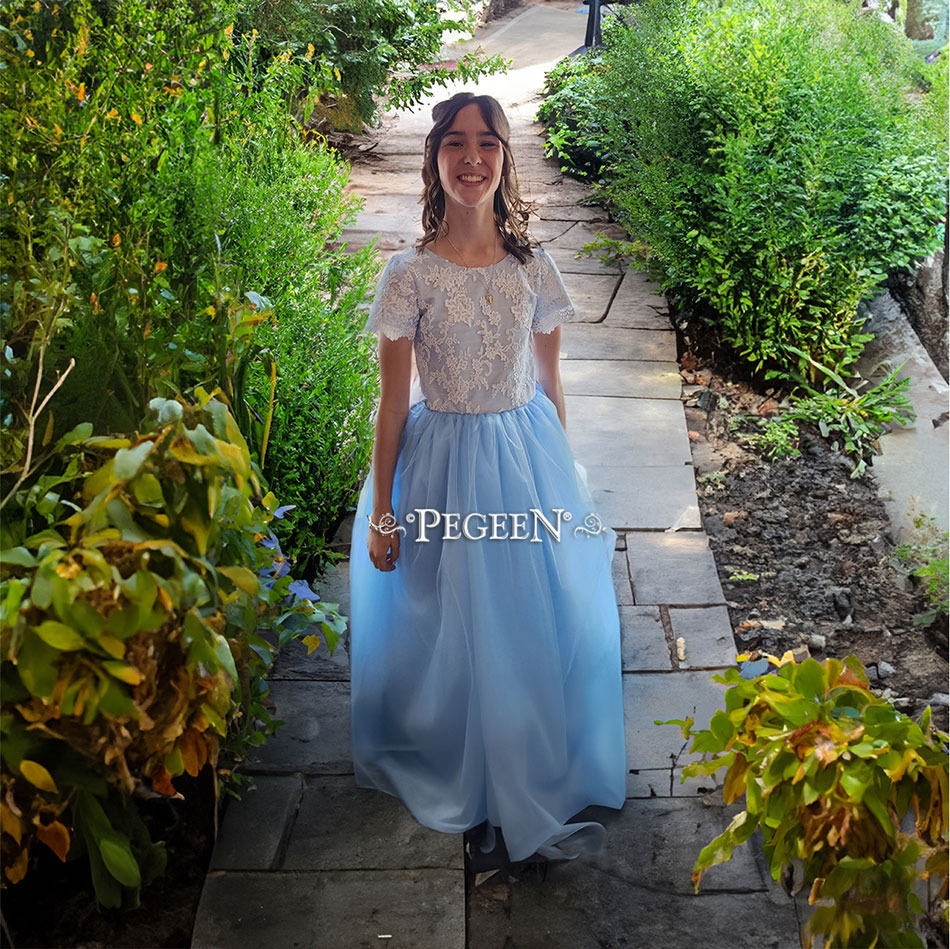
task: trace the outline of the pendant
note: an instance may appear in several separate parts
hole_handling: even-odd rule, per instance
[[[487,303],[490,304],[493,302],[493,297],[491,293],[487,293],[485,298]]]

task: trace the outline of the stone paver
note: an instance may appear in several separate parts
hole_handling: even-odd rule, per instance
[[[654,721],[684,720],[691,716],[700,725],[708,723],[716,709],[721,707],[724,686],[711,680],[712,673],[692,671],[661,673],[624,673],[624,698],[626,721],[628,771],[644,769],[660,769],[687,764],[701,756],[689,753],[678,726],[655,725]]]
[[[303,775],[262,775],[253,776],[254,788],[241,788],[241,800],[228,798],[210,866],[212,870],[268,870],[276,868],[286,829],[290,826],[304,789]]]
[[[633,605],[633,593],[626,559],[622,551],[616,551],[612,563],[612,574],[617,600],[619,606]]]
[[[642,604],[709,605],[725,603],[713,555],[704,533],[684,532],[656,534],[644,532],[628,534],[626,554],[634,587],[635,603]]]
[[[558,174],[557,163],[544,158],[535,116],[545,72],[582,41],[586,17],[565,0],[519,7],[452,54],[453,58],[478,44],[515,61],[509,75],[483,79],[476,91],[497,96],[508,113],[523,196],[538,205],[532,231],[556,261],[578,309],[578,321],[561,327],[561,365],[571,445],[583,466],[598,510],[619,535],[612,570],[620,615],[628,773],[626,805],[620,810],[592,807],[578,817],[601,820],[609,830],[606,854],[548,866],[546,882],[502,871],[479,885],[464,876],[461,839],[419,826],[396,798],[356,787],[351,760],[346,638],[334,656],[293,643],[279,657],[271,677],[272,714],[286,723],[246,764],[259,786],[242,801],[228,801],[192,938],[194,947],[345,949],[381,946],[420,949],[593,949],[602,947],[738,949],[793,949],[798,946],[796,907],[766,876],[754,837],[728,864],[711,869],[694,897],[689,876],[699,849],[719,832],[727,818],[715,776],[680,780],[691,757],[678,728],[653,722],[692,716],[702,726],[722,703],[723,686],[712,681],[712,669],[735,661],[728,612],[699,513],[677,364],[676,339],[663,297],[643,273],[576,253],[598,231],[612,232],[604,209],[581,204],[588,187]],[[410,246],[419,231],[421,143],[430,126],[430,104],[388,119],[371,158],[354,165],[349,190],[363,198],[366,207],[342,237],[352,249],[374,242],[381,259]],[[325,600],[348,612],[346,571],[339,569],[315,584]],[[674,643],[681,636],[686,658],[680,662]],[[458,89],[439,90],[436,101]]]
[[[641,467],[682,465],[689,464],[691,458],[682,405],[668,399],[629,399],[594,396],[565,396],[568,440],[578,460],[585,466],[609,460],[612,465]]]
[[[498,949],[505,946],[520,949],[600,949],[617,946],[720,949],[800,949],[794,905],[771,905],[759,891],[747,894],[711,894],[688,898],[659,888],[631,886],[607,873],[581,872],[582,865],[571,869],[552,869],[543,884],[507,885],[490,881],[476,892],[469,909],[469,949]]]
[[[606,316],[605,323],[606,327],[619,327],[643,329],[672,329],[665,297],[658,293],[659,288],[641,273],[628,269],[623,276]]]
[[[619,276],[621,272],[620,264],[604,264],[595,258],[580,254],[573,248],[562,248],[557,243],[547,245],[547,249],[562,275],[584,274],[601,275],[606,273]]]
[[[592,807],[578,816],[601,821],[608,830],[608,852],[588,860],[550,865],[545,881],[498,875],[473,891],[469,909],[469,949],[499,949],[508,945],[522,949],[621,947],[713,947],[717,949],[798,949],[797,924],[792,900],[770,901],[765,880],[750,845],[740,848],[730,863],[713,867],[704,874],[699,896],[693,895],[690,875],[698,851],[724,828],[728,816],[721,807],[710,807],[700,800],[628,800],[621,812]]]
[[[675,333],[670,330],[646,330],[630,331],[624,328],[603,325],[569,324],[562,327],[561,359],[614,359],[648,361],[656,361],[675,364],[676,356]]]
[[[655,606],[621,606],[620,616],[622,643],[622,666],[624,672],[658,671],[663,672],[672,670],[671,654],[659,613],[659,608]]]
[[[349,684],[344,682],[302,681],[271,681],[270,697],[275,704],[274,718],[285,722],[269,740],[248,758],[248,770],[274,773],[335,774],[352,774],[350,729]]]
[[[277,872],[232,873],[212,870],[206,879],[193,936],[192,949],[358,949],[381,946],[391,949],[465,949],[465,899],[463,873],[453,870],[419,869],[383,871]]]
[[[438,868],[463,870],[462,835],[441,833],[424,827],[417,823],[398,799],[372,790],[358,788],[353,777],[308,777],[280,868],[290,870],[373,870]]]
[[[690,668],[721,668],[733,666],[736,662],[736,650],[732,627],[726,606],[714,606],[699,608],[671,608],[669,612],[674,637],[682,637],[685,641],[685,660],[679,663],[681,669]]]
[[[714,794],[713,803],[717,805],[722,803],[721,793],[722,783],[714,776],[687,777],[683,782],[683,766],[662,768],[636,769],[628,772],[627,791],[627,798],[646,798],[669,797],[677,798],[698,797],[708,798]]]
[[[651,362],[641,362],[629,360],[561,359],[560,371],[563,389],[566,395],[591,395],[680,400],[681,380],[675,363]]]
[[[574,322],[595,323],[603,320],[617,285],[618,278],[613,275],[577,273],[566,273],[562,275],[569,295],[576,308],[576,314]]]
[[[701,524],[695,493],[695,480],[692,467],[684,465],[668,467],[620,467],[601,465],[587,465],[588,481],[594,501],[605,520],[616,529],[665,531],[677,523],[679,529],[699,528]]]

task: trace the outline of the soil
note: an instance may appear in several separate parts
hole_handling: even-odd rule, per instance
[[[210,770],[208,766],[194,779],[185,774],[175,778],[175,786],[184,796],[184,800],[156,800],[144,802],[141,812],[154,841],[165,840],[168,857],[166,873],[141,890],[141,904],[133,909],[97,909],[86,859],[63,864],[43,845],[36,846],[37,861],[22,882],[4,891],[3,916],[15,949],[64,947],[90,949],[113,947],[152,949],[190,946],[195,916],[213,848],[214,796]],[[10,945],[4,932],[2,946]]]
[[[778,654],[804,647],[816,658],[857,656],[867,670],[874,691],[917,720],[930,703],[937,728],[948,728],[947,689],[947,617],[923,630],[912,620],[929,606],[923,591],[896,560],[894,535],[873,475],[873,459],[864,475],[852,479],[853,465],[809,424],[800,428],[799,456],[770,461],[743,445],[740,434],[757,432],[753,419],[774,413],[787,393],[751,377],[748,369],[719,344],[716,334],[699,320],[676,316],[678,355],[685,386],[687,426],[699,485],[699,507],[725,593],[738,651]]]

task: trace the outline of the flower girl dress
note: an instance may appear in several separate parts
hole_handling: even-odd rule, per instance
[[[361,492],[354,528],[351,561],[351,682],[352,744],[357,784],[396,795],[423,826],[456,834],[488,821],[487,851],[499,827],[510,858],[571,858],[603,849],[605,833],[599,822],[566,823],[587,805],[623,806],[626,774],[618,609],[610,572],[616,534],[600,523],[552,403],[536,382],[532,332],[548,333],[575,313],[556,266],[545,250],[535,248],[525,265],[512,255],[490,267],[467,268],[448,261],[429,250],[412,248],[391,258],[382,272],[365,330],[413,340],[423,400],[412,404],[402,433],[391,499],[398,524],[404,527],[395,571],[377,572],[365,550],[366,515],[373,510],[371,477]]]

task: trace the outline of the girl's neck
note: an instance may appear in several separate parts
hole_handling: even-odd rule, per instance
[[[456,259],[465,266],[471,267],[489,265],[495,263],[499,254],[503,252],[503,243],[495,223],[491,204],[474,208],[447,207],[440,234],[435,243],[435,249],[444,256]]]

